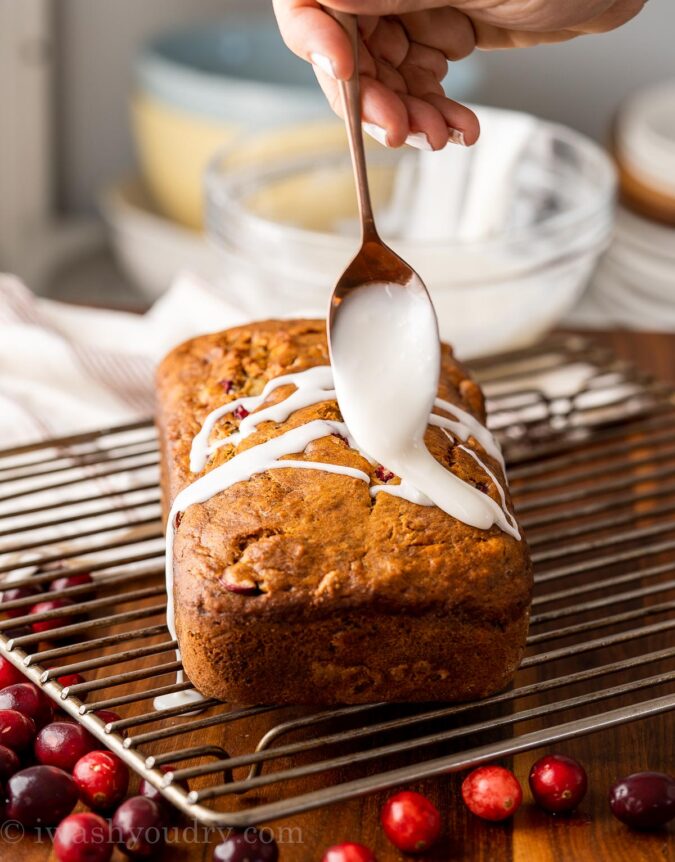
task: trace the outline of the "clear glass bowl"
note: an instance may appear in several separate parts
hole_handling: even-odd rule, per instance
[[[439,213],[452,193],[443,186],[427,202],[419,193],[432,154],[368,145],[368,159],[374,204],[383,238],[417,270],[429,288],[437,310],[442,337],[454,345],[459,356],[472,357],[533,342],[560,320],[580,295],[599,256],[609,241],[613,225],[615,176],[611,160],[598,145],[568,128],[536,120],[514,162],[508,195],[496,200],[485,174],[486,164],[467,149],[452,157],[466,160],[466,178],[482,164],[483,175],[466,204],[480,224],[481,212],[491,217],[497,205],[502,212],[501,223],[480,239],[461,237],[468,220],[462,216],[464,203],[457,209],[454,235],[429,240],[427,232],[438,233]],[[219,288],[256,318],[294,315],[323,316],[335,281],[357,249],[358,231],[351,168],[343,130],[339,123],[320,123],[241,139],[216,156],[206,175],[207,221],[209,233],[224,258]],[[511,112],[482,108],[478,116],[504,121]]]

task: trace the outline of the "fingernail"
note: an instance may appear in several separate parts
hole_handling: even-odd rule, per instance
[[[386,147],[389,146],[387,137],[387,133],[385,129],[374,124],[370,123],[362,123],[362,129],[379,143]]]
[[[426,134],[422,132],[410,133],[406,138],[405,143],[409,146],[426,151],[432,151],[433,149]]]
[[[327,75],[336,80],[336,75],[334,69],[333,64],[329,57],[320,53],[311,53],[310,57],[312,64],[316,66]]]
[[[462,131],[452,128],[448,128],[448,138],[449,142],[462,146],[466,147],[467,145],[465,141],[464,134]]]

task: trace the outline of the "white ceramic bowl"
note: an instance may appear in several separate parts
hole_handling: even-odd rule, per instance
[[[508,227],[500,234],[481,240],[411,240],[383,230],[385,238],[421,275],[433,296],[443,337],[454,344],[460,356],[475,356],[532,342],[557,323],[577,300],[612,232],[615,174],[610,158],[593,142],[570,129],[537,120],[514,168],[514,183],[506,214]],[[305,312],[324,314],[332,286],[356,249],[353,179],[341,129],[308,140],[307,135],[287,133],[286,147],[260,136],[237,143],[217,157],[207,175],[208,227],[222,254],[221,289],[254,317]],[[369,166],[376,212],[392,214],[392,209],[405,213],[411,204],[406,195],[396,195],[394,178],[399,160],[425,158],[409,150],[395,151],[376,146],[369,147]],[[495,205],[488,185],[475,204],[488,210]],[[507,119],[510,112],[479,108],[479,116]],[[417,187],[414,174],[409,187]]]
[[[108,227],[114,253],[123,271],[148,300],[153,301],[164,293],[181,270],[187,269],[208,280],[214,280],[221,270],[218,255],[202,234],[186,229],[163,217],[156,210],[141,181],[135,179],[121,182],[107,189],[101,197],[101,208]]]

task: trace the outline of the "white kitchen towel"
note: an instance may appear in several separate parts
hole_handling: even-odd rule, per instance
[[[0,449],[42,439],[124,422],[134,418],[149,416],[153,413],[153,375],[156,364],[171,347],[192,336],[246,322],[248,316],[227,301],[206,282],[189,273],[179,275],[172,288],[144,315],[83,308],[37,298],[16,277],[0,274]]]

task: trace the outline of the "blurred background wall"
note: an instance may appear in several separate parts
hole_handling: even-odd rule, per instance
[[[57,33],[58,92],[56,102],[58,178],[57,203],[66,210],[93,210],[98,189],[124,172],[134,162],[128,123],[128,94],[133,82],[133,61],[142,42],[151,34],[190,23],[212,20],[231,10],[259,16],[271,15],[270,0],[67,0],[59,0],[55,5]],[[675,74],[675,4],[670,0],[651,0],[639,17],[620,30],[559,45],[512,52],[479,54],[476,65],[478,79],[474,99],[480,102],[525,110],[569,124],[601,140],[606,137],[611,117],[620,99],[632,89]]]

